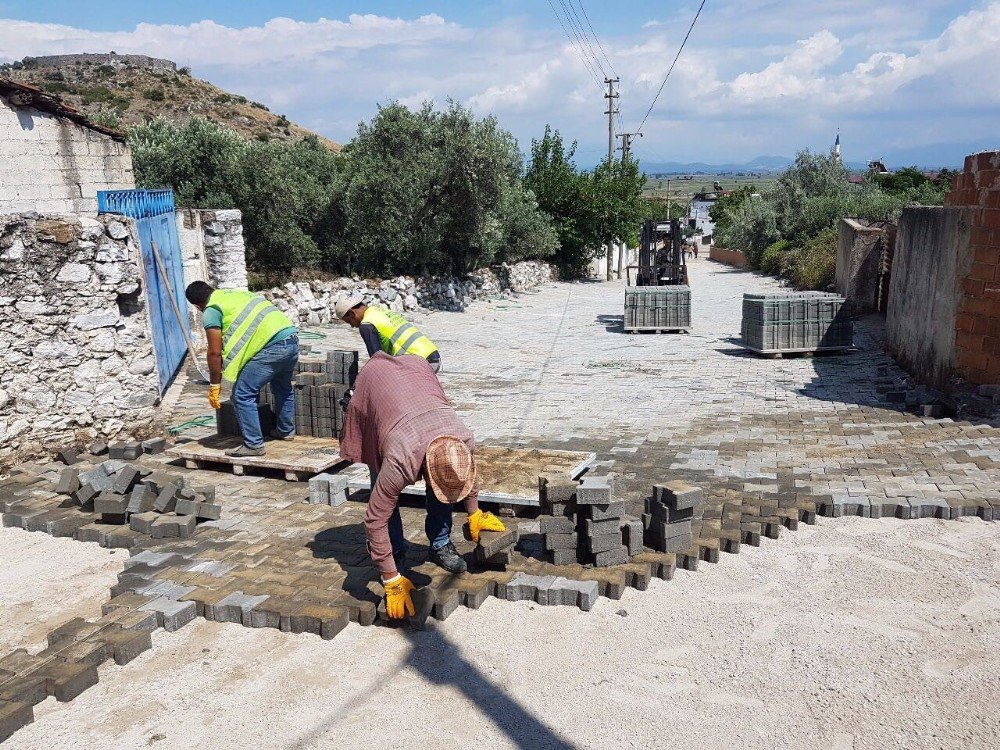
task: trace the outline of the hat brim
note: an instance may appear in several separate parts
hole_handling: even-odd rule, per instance
[[[470,453],[471,470],[463,486],[450,492],[446,491],[435,479],[428,465],[426,473],[426,479],[439,501],[453,504],[469,496],[476,482],[477,476],[477,469],[474,454]],[[465,443],[458,438],[453,436],[440,436],[432,440],[425,453],[429,454],[435,443],[451,440]]]

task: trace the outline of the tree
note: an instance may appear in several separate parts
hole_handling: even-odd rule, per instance
[[[414,112],[397,102],[380,108],[372,122],[360,124],[356,137],[344,148],[345,168],[341,184],[344,242],[352,254],[352,267],[362,273],[385,275],[397,273],[465,273],[502,257],[514,257],[530,251],[544,255],[555,249],[551,233],[543,234],[526,245],[525,227],[541,227],[547,222],[519,184],[523,167],[515,139],[491,117],[476,119],[470,111],[452,102],[445,111],[435,111],[429,102]],[[515,216],[515,208],[526,216]]]

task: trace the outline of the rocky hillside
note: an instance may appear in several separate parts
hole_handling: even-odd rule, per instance
[[[112,127],[122,127],[160,116],[177,122],[199,115],[233,129],[251,139],[267,140],[271,139],[292,140],[316,134],[289,121],[285,116],[271,112],[264,104],[225,91],[205,81],[193,77],[187,68],[179,68],[171,61],[132,55],[117,55],[113,53],[26,58],[22,61],[0,66],[0,76],[35,86],[56,95],[100,124]],[[337,152],[341,149],[339,144],[317,135],[321,142]]]

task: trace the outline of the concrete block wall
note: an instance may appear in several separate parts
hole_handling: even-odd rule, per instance
[[[977,385],[1000,383],[1000,152],[984,152],[967,157],[963,172],[956,177],[944,207],[905,207],[899,223],[887,303],[887,346],[902,364],[922,382],[944,389],[955,375]]]
[[[975,154],[966,158],[963,172],[955,177],[952,190],[946,200],[946,206],[963,207],[969,214],[971,264],[960,285],[961,296],[956,323],[956,363],[959,374],[975,384],[1000,384],[1000,150]]]
[[[158,380],[144,294],[143,273],[134,227],[125,217],[42,217],[34,214],[0,215],[0,467],[65,445],[126,434],[139,436],[155,428]]]
[[[844,218],[838,224],[838,247],[835,283],[837,292],[844,296],[851,304],[852,310],[858,313],[867,313],[876,309],[878,299],[879,283],[882,265],[882,247],[883,229],[881,225],[872,226],[862,220]]]
[[[130,152],[125,144],[106,135],[58,118],[30,107],[15,107],[0,96],[0,215],[33,211],[49,214],[71,213],[97,215],[97,190],[134,189],[134,174]]]

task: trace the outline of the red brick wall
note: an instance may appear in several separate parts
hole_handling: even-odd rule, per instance
[[[961,298],[956,321],[956,356],[959,373],[973,383],[1000,383],[1000,152],[985,152],[966,157],[964,171],[954,178],[951,193],[946,197],[945,206],[974,207],[970,241],[974,255],[972,268],[961,284]]]
[[[711,246],[709,253],[709,259],[715,261],[741,268],[747,267],[748,263],[745,255],[740,252]]]

